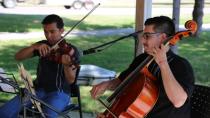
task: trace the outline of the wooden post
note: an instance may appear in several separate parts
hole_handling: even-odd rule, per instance
[[[143,30],[144,26],[144,22],[147,18],[151,17],[152,5],[152,0],[136,0],[136,22],[135,29],[136,31]],[[142,53],[143,51],[143,47],[141,43],[140,42],[140,34],[139,34],[136,40],[135,45],[135,56],[136,56]]]

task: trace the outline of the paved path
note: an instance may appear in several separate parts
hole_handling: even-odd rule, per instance
[[[82,9],[78,10],[72,9],[65,9],[64,7],[60,6],[61,7],[51,6],[40,6],[36,5],[38,6],[26,6],[28,7],[18,6],[17,7],[10,9],[6,9],[1,6],[0,7],[0,13],[5,14],[17,14],[34,15],[44,15],[54,13],[62,15],[78,15],[86,14],[86,13],[91,10]],[[135,8],[105,8],[100,6],[92,12],[92,15],[135,15]],[[152,8],[152,15],[160,14],[158,15],[171,14],[172,12],[172,8],[168,7],[169,8],[164,8],[164,11],[163,8],[154,8],[156,7]],[[181,8],[180,11],[181,14],[191,14],[193,10],[193,7],[189,8]],[[204,14],[209,14],[210,12],[210,8],[206,7],[204,9]],[[34,10],[35,9],[37,10]]]
[[[70,9],[66,9],[63,7],[57,7],[37,6],[31,6],[25,7],[19,6],[12,9],[6,9],[0,6],[0,14],[16,14],[35,15],[43,15],[50,14],[52,13],[65,15],[66,14],[70,15],[73,14],[77,14],[83,15],[87,14],[88,11],[85,9],[78,10]],[[68,36],[73,37],[71,36],[76,36],[93,35],[98,36],[117,35],[126,35],[135,31],[134,30],[133,28],[122,28],[120,29],[107,29],[101,30],[81,31],[72,31]],[[103,8],[99,7],[90,15],[102,15],[100,14],[107,15],[135,15],[135,8]],[[17,39],[28,39],[32,37],[35,38],[44,38],[44,36],[43,32],[32,32],[20,33],[16,33],[0,32],[0,40]],[[166,14],[162,12],[165,12],[170,13],[171,10],[172,12],[172,8],[164,8],[164,10],[161,8],[152,8],[152,15],[159,14]],[[181,13],[192,13],[193,8],[182,8],[180,9]],[[203,26],[203,30],[210,30],[210,24],[204,24]],[[204,8],[204,14],[210,13],[210,8]],[[183,25],[179,27],[182,29],[184,29]]]
[[[134,29],[130,28],[124,28],[120,29],[108,29],[100,30],[84,31],[73,31],[68,35],[67,36],[67,37],[78,36],[86,36],[90,35],[99,36],[116,35],[116,34],[119,35],[126,35],[130,33],[134,32]],[[0,40],[18,39],[29,39],[33,37],[34,38],[44,38],[44,36],[43,32],[35,32],[19,33],[12,33],[4,32],[0,32]]]
[[[73,31],[68,35],[67,36],[67,37],[78,36],[89,36],[93,35],[96,36],[100,36],[117,35],[127,35],[134,32],[134,29],[132,28],[123,28],[119,29],[107,29],[99,30],[83,31]],[[0,32],[0,40],[4,40],[17,39],[15,40],[20,39],[29,39],[33,37],[34,38],[44,38],[44,36],[43,32],[34,32],[18,33],[12,33],[4,32]],[[203,27],[203,31],[210,31],[210,24],[204,24]],[[181,24],[180,29],[181,30],[186,29]]]

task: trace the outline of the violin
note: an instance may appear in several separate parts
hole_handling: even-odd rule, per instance
[[[60,64],[62,63],[62,55],[68,55],[71,59],[72,62],[70,62],[72,63],[68,65],[72,66],[70,65],[75,65],[77,67],[79,66],[76,61],[75,57],[74,56],[76,52],[75,51],[75,50],[69,42],[68,44],[65,40],[61,40],[63,41],[59,42],[56,48],[51,48],[50,53],[50,54],[43,58],[49,59],[48,60],[56,62]]]
[[[155,104],[158,98],[159,92],[159,87],[157,83],[157,79],[150,73],[147,67],[154,59],[154,57],[150,55],[148,55],[148,57],[133,71],[127,76],[115,90],[106,100],[107,101],[103,101],[99,98],[98,100],[106,109],[104,113],[102,114],[107,118],[144,118],[151,110]],[[185,23],[185,28],[188,30],[176,32],[174,36],[168,37],[166,41],[163,43],[166,45],[175,45],[181,38],[190,36],[196,32],[197,30],[197,25],[195,21],[191,20],[190,20]]]
[[[71,44],[66,42],[64,39],[73,29],[77,26],[91,13],[101,4],[99,2],[96,6],[95,5],[91,11],[90,11],[80,20],[64,35],[57,43],[50,48],[50,54],[45,57],[47,59],[51,61],[54,61],[60,64],[61,64],[62,59],[62,55],[67,54],[65,55],[69,55],[72,61],[72,64],[71,62],[70,66],[73,65],[78,68],[79,66],[76,61],[75,57],[73,57],[74,53],[76,53],[74,49],[72,48]]]

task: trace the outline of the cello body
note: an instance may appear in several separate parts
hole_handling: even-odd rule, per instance
[[[154,106],[158,98],[158,96],[159,90],[155,80],[151,73],[147,74],[144,73],[144,72],[140,72],[135,75],[134,76],[135,79],[127,86],[126,87],[122,93],[124,93],[115,98],[113,104],[109,105],[111,106],[110,109],[105,111],[104,114],[106,118],[116,118],[114,117],[121,118],[144,118]],[[109,113],[112,112],[114,113]]]

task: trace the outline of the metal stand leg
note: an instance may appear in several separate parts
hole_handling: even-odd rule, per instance
[[[38,98],[34,95],[27,91],[26,92],[28,93],[24,93],[30,96],[30,98],[39,102],[40,102],[40,104],[45,106],[52,110],[61,116],[63,116],[65,118],[71,118],[67,115],[63,114],[59,111],[50,105],[46,103],[40,99]],[[24,117],[26,112],[26,110],[25,112],[26,108],[24,106]],[[24,118],[26,118],[25,116]]]
[[[26,109],[24,105],[23,110],[24,110],[23,113],[23,118],[26,118]]]

